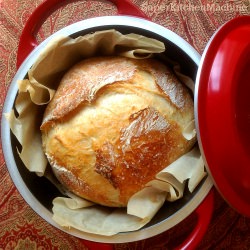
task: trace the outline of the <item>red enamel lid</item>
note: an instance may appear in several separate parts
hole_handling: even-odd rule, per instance
[[[230,21],[221,27],[212,38],[205,50],[200,63],[197,77],[196,88],[195,111],[199,143],[209,172],[214,180],[215,185],[225,200],[240,213],[250,217],[250,16],[241,16]]]

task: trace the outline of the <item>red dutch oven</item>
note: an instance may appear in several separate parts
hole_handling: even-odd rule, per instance
[[[181,67],[195,82],[195,115],[199,146],[209,175],[192,194],[186,193],[182,199],[161,209],[149,224],[135,232],[122,233],[111,237],[98,236],[72,230],[66,231],[52,220],[52,201],[58,194],[52,184],[30,172],[24,167],[16,152],[18,143],[11,132],[7,121],[3,117],[1,131],[4,157],[9,171],[14,183],[25,200],[40,216],[54,226],[66,232],[83,240],[85,245],[93,249],[112,249],[112,243],[130,242],[148,238],[170,229],[194,212],[198,218],[195,228],[183,243],[175,249],[194,249],[203,237],[209,225],[213,209],[213,193],[212,189],[213,183],[225,200],[240,213],[250,217],[250,83],[250,16],[243,16],[232,20],[225,24],[214,34],[201,57],[189,44],[176,34],[169,30],[148,20],[147,16],[128,0],[109,0],[117,6],[119,16],[99,17],[82,21],[66,27],[52,35],[39,45],[36,41],[36,35],[44,20],[55,10],[70,1],[52,0],[45,0],[32,14],[24,27],[19,44],[17,60],[18,71],[10,86],[3,109],[4,114],[10,112],[13,106],[17,92],[16,81],[25,78],[28,70],[39,56],[40,52],[52,38],[58,35],[67,35],[74,37],[96,31],[113,28],[123,33],[135,33],[149,36],[164,42],[168,50],[168,57],[178,61]]]

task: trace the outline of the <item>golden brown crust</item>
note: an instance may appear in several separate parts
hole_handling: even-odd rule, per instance
[[[47,122],[56,120],[62,118],[66,114],[70,112],[76,108],[82,103],[86,102],[91,103],[95,98],[96,93],[104,86],[119,81],[125,81],[132,77],[133,72],[134,74],[135,66],[129,63],[129,60],[126,61],[121,58],[116,57],[114,61],[112,57],[107,59],[109,62],[98,59],[100,58],[95,58],[87,59],[79,63],[72,68],[64,77],[54,97],[46,111],[43,122],[42,126]],[[100,76],[100,71],[102,73]]]
[[[181,134],[179,126],[175,122],[170,123],[166,121],[162,115],[157,112],[154,108],[146,108],[130,116],[130,122],[128,126],[121,129],[120,138],[113,144],[106,142],[96,153],[96,161],[95,168],[96,172],[100,174],[110,181],[113,186],[120,191],[121,202],[127,203],[129,198],[136,192],[142,189],[158,172],[162,170],[163,166],[167,166],[185,152],[187,147],[189,146]],[[177,152],[176,149],[180,145],[182,145]]]
[[[187,91],[178,80],[171,70],[164,65],[153,59],[141,60],[137,60],[121,57],[106,57],[104,61],[102,58],[97,57],[95,58],[87,59],[75,65],[63,78],[58,88],[54,97],[48,106],[45,112],[44,118],[42,123],[42,127],[51,122],[62,118],[76,108],[82,103],[91,103],[96,97],[96,95],[99,90],[107,85],[122,81],[128,81],[133,77],[135,72],[138,68],[150,72],[154,77],[156,81],[158,89],[164,94],[166,98],[182,112],[191,105],[189,98],[185,98],[190,94]]]
[[[182,136],[182,130],[193,118],[193,101],[188,91],[165,65],[153,59],[139,60],[120,57],[102,57],[85,60],[76,65],[64,76],[56,93],[46,110],[41,128],[44,150],[55,173],[60,181],[72,191],[82,197],[107,206],[126,206],[128,200],[133,194],[141,189],[160,171],[183,154],[190,150],[194,143],[195,139],[188,141]]]

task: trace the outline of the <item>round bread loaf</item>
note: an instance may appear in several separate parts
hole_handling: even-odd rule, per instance
[[[126,206],[130,197],[144,187],[146,183],[154,179],[156,174],[191,149],[195,142],[195,138],[189,141],[184,138],[182,132],[185,126],[194,119],[192,97],[187,88],[180,82],[169,68],[162,63],[154,59],[134,59],[113,56],[109,57],[98,57],[86,59],[72,67],[63,77],[53,98],[46,108],[41,126],[43,147],[49,162],[58,180],[69,190],[78,195],[101,205],[119,207]]]

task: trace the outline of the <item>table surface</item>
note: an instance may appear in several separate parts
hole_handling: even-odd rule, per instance
[[[232,1],[204,0],[133,0],[132,2],[138,6],[153,21],[175,32],[182,37],[189,43],[201,54],[210,38],[221,25],[237,16],[250,14],[250,0],[241,1],[237,0]],[[0,185],[1,189],[0,196],[0,249],[89,249],[78,239],[68,235],[51,226],[37,215],[22,198],[15,187],[9,175],[3,158],[2,151],[0,151]],[[0,0],[0,108],[1,114],[6,93],[16,71],[16,58],[20,34],[28,18],[32,12],[43,0]],[[219,194],[215,191],[215,208],[209,228],[198,249],[250,249],[250,219],[240,215],[226,204]],[[56,31],[77,21],[92,17],[116,14],[116,9],[111,3],[104,1],[94,1],[78,0],[66,5],[53,13],[45,22],[38,33],[37,38],[40,42]],[[116,250],[170,249],[184,239],[194,223],[194,219],[192,215],[171,230],[149,239],[131,243],[113,245]]]

